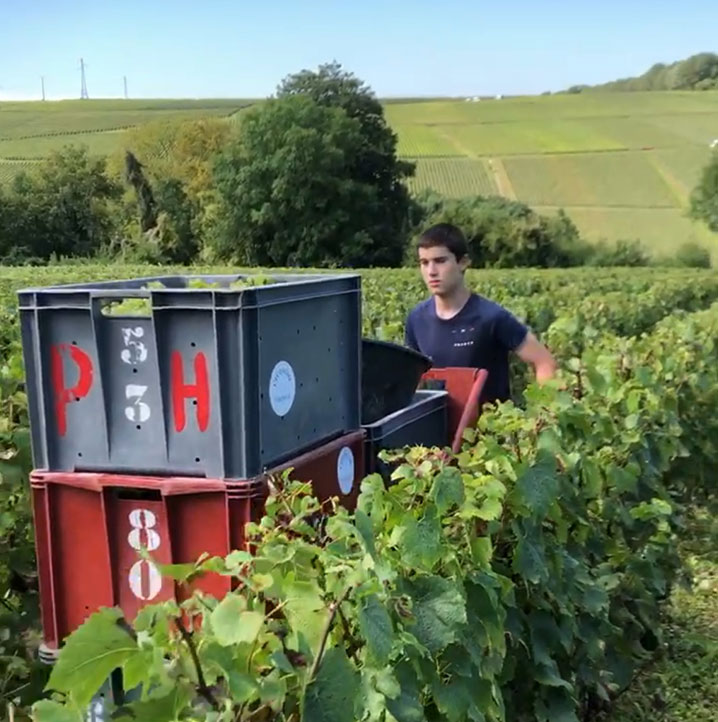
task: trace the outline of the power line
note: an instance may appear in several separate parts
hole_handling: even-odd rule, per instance
[[[86,81],[84,60],[81,57],[80,61],[81,67],[81,99],[88,99],[89,97],[87,89]]]

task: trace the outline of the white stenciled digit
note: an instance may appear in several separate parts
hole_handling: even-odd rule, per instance
[[[140,326],[133,328],[122,328],[123,343],[127,347],[121,353],[121,357],[122,361],[128,364],[134,364],[146,361],[148,354],[148,350],[145,344],[141,341],[136,340],[144,337],[144,329]]]
[[[144,385],[128,384],[125,388],[126,398],[133,401],[133,405],[125,407],[125,415],[130,421],[139,422],[145,422],[150,418],[151,412],[150,408],[142,399],[148,387]]]
[[[133,549],[140,550],[144,546],[150,551],[156,550],[160,545],[160,537],[154,528],[156,524],[156,517],[151,511],[139,509],[131,512],[129,516],[130,523],[133,528],[128,537],[128,542]]]
[[[162,584],[161,574],[155,565],[147,560],[140,560],[131,567],[129,574],[129,581],[130,587],[135,596],[144,601],[153,599],[160,592]]]
[[[161,537],[155,528],[157,521],[155,514],[147,509],[136,509],[129,513],[129,521],[132,529],[128,535],[128,543],[134,550],[141,550],[144,546],[149,552],[158,549],[161,543]],[[151,561],[142,559],[135,562],[129,572],[129,582],[130,588],[135,596],[144,601],[153,599],[160,592],[162,584],[161,574],[157,568]]]

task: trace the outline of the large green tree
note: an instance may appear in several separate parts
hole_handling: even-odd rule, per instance
[[[379,201],[373,214],[365,218],[366,229],[374,243],[372,262],[390,265],[400,262],[406,231],[406,222],[410,201],[408,191],[403,181],[414,174],[415,165],[397,158],[397,137],[386,121],[383,107],[369,86],[351,73],[343,70],[339,63],[331,62],[319,66],[316,71],[304,70],[286,77],[280,84],[277,91],[278,97],[304,95],[327,107],[339,107],[359,122],[363,141],[362,146],[350,162],[349,172],[352,178],[374,186]]]
[[[3,222],[0,231],[0,257],[17,261],[27,257],[46,259],[54,254],[58,256],[91,256],[110,240],[117,227],[115,201],[120,197],[121,187],[106,175],[104,159],[90,157],[84,147],[68,146],[52,154],[34,173],[22,173],[16,177],[9,191],[3,199]]]
[[[380,200],[374,187],[353,178],[347,169],[363,143],[359,124],[340,109],[323,107],[307,96],[271,100],[256,110],[249,111],[243,120],[239,137],[221,155],[215,170],[215,182],[222,201],[222,229],[215,249],[219,257],[256,265],[336,265],[361,263],[371,255],[373,241],[366,230],[365,217],[374,215]]]
[[[215,168],[215,186],[221,198],[222,223],[214,246],[221,258],[234,258],[250,263],[293,265],[400,265],[405,242],[410,198],[403,181],[413,170],[413,166],[399,161],[396,155],[396,137],[386,123],[381,105],[362,82],[333,64],[285,78],[275,98],[243,115],[237,138],[224,150]]]
[[[702,173],[701,179],[691,195],[690,212],[691,217],[704,222],[714,232],[718,232],[718,152],[715,152],[709,162],[705,167]]]

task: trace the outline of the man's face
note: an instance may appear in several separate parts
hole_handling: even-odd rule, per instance
[[[422,276],[432,294],[439,296],[449,296],[457,290],[463,284],[463,273],[469,263],[467,259],[458,262],[452,252],[444,246],[435,246],[428,248],[419,248],[419,260]]]

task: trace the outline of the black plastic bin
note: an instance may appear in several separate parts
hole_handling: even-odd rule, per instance
[[[360,279],[359,275],[273,274],[260,280],[263,285],[245,286],[260,277],[239,275],[167,276],[29,289],[18,291],[35,468],[51,471],[99,471],[119,473],[166,474],[235,479],[249,478],[326,441],[359,428],[361,420],[360,376],[361,330]],[[141,309],[114,308],[123,315],[107,315],[108,304],[128,301]]]
[[[397,449],[407,446],[444,447],[448,445],[448,392],[424,390],[415,393],[410,404],[405,407],[386,416],[371,424],[362,424],[366,432],[366,464],[368,473],[379,472],[386,476],[388,472],[387,466],[378,459],[379,451],[386,449]]]
[[[363,425],[372,424],[394,412],[404,408],[411,404],[423,374],[431,368],[432,363],[429,358],[409,348],[394,343],[374,340],[364,338],[362,342],[362,400],[361,421]]]

